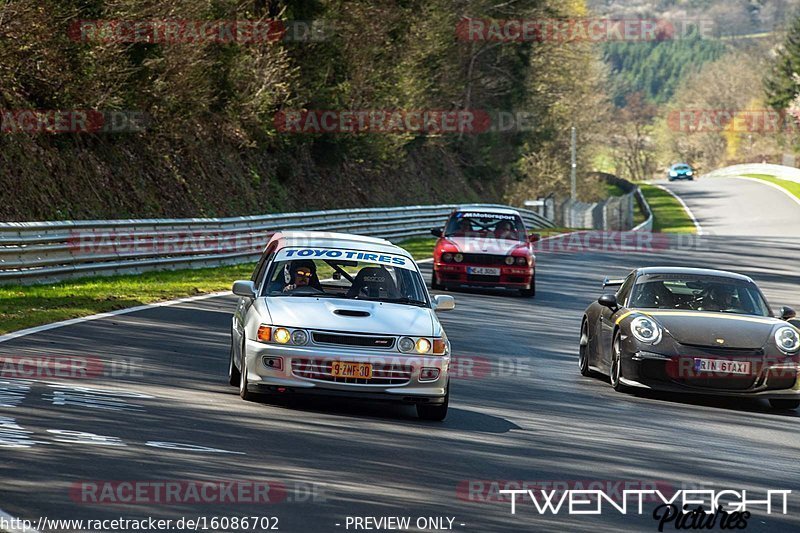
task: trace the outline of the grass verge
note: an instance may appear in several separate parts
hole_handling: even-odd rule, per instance
[[[643,183],[639,185],[645,197],[653,212],[654,217],[653,232],[676,233],[696,233],[696,227],[686,211],[679,201],[668,192],[653,185]]]

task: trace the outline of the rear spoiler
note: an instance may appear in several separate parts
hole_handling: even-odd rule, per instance
[[[605,277],[603,283],[603,288],[605,288],[609,286],[620,286],[624,284],[625,280],[626,279],[611,279],[607,277]]]

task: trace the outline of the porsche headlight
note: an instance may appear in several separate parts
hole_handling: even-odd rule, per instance
[[[794,328],[788,327],[780,327],[775,334],[775,341],[781,351],[785,353],[793,353],[800,349],[800,336]]]
[[[660,326],[651,318],[642,316],[634,319],[631,324],[631,332],[636,339],[647,344],[656,344],[660,341],[662,334]]]

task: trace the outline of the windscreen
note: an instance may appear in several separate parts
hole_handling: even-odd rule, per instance
[[[705,311],[763,316],[770,316],[770,311],[760,292],[753,283],[722,277],[650,275],[639,278],[634,288],[629,307],[641,309],[671,309]]]
[[[522,220],[518,215],[494,213],[468,212],[456,212],[449,220],[445,229],[445,237],[470,237],[503,239],[523,242],[526,238],[525,230]]]
[[[281,250],[268,271],[263,294],[272,297],[319,297],[364,300],[429,307],[427,295],[423,281],[413,262],[401,256],[329,249],[313,249],[311,254],[305,254],[303,250]]]

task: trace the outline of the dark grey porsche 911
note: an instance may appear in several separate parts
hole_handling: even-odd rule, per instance
[[[794,310],[783,306],[777,319],[756,284],[749,277],[728,272],[702,269],[656,267],[635,270],[623,280],[606,280],[603,287],[614,287],[617,291],[604,294],[586,310],[581,329],[579,367],[584,376],[601,373],[609,376],[612,386],[618,391],[640,388],[679,392],[761,398],[769,400],[772,407],[778,409],[796,409],[800,404],[800,331]]]

